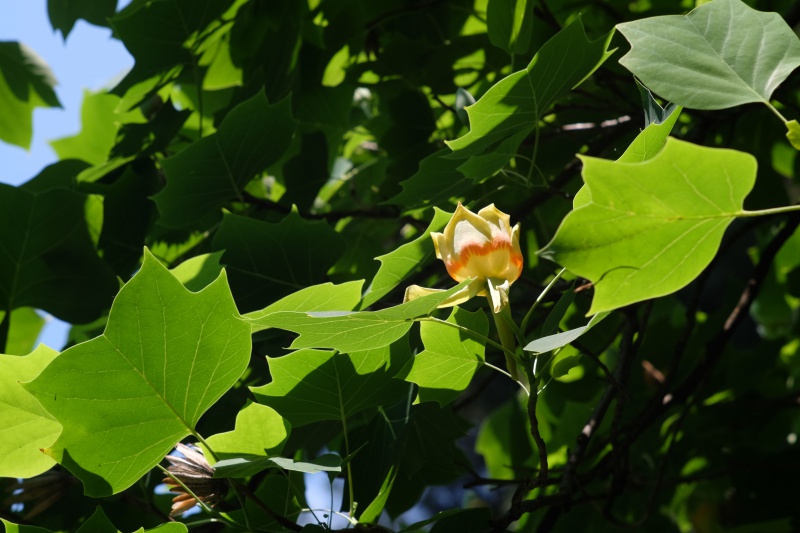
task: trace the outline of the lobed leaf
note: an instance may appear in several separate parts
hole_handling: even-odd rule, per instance
[[[82,480],[87,495],[96,497],[117,493],[130,486],[164,457],[177,442],[193,431],[200,417],[235,383],[246,367],[250,356],[250,329],[240,320],[224,274],[199,293],[191,293],[146,250],[143,267],[122,289],[113,304],[105,330],[101,336],[66,350],[25,387],[64,428],[58,440],[44,451]]]
[[[627,68],[648,87],[667,100],[688,108],[699,109],[722,109],[752,102],[768,102],[773,92],[800,63],[800,41],[788,24],[776,13],[767,13],[756,11],[740,0],[714,0],[698,7],[685,16],[673,15],[654,17],[618,24],[617,28],[631,43],[631,51],[620,59],[620,63]]]
[[[569,213],[564,219],[552,241],[539,254],[594,282],[595,290],[590,315],[674,292],[691,282],[709,263],[715,255],[724,232],[733,219],[744,214],[743,201],[755,183],[756,161],[750,154],[727,149],[707,148],[669,138],[663,150],[653,158],[641,163],[616,162],[583,156],[583,177],[591,198],[590,203]]]

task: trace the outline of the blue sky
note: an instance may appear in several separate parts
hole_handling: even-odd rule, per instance
[[[112,39],[110,29],[93,26],[80,19],[64,43],[61,34],[52,29],[47,14],[46,0],[2,1],[3,15],[0,19],[0,40],[24,42],[49,64],[58,82],[56,92],[64,109],[37,108],[34,112],[33,140],[29,151],[0,142],[0,182],[16,185],[26,181],[38,174],[41,169],[58,159],[49,145],[48,141],[77,133],[80,129],[80,109],[85,88],[94,91],[109,87],[133,65],[133,59],[119,41]],[[65,342],[68,326],[52,318],[45,327],[39,341],[58,350]],[[120,0],[118,8],[126,5],[131,0]]]

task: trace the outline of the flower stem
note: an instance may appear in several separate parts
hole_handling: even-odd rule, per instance
[[[528,398],[527,409],[530,425],[530,432],[533,439],[537,446],[540,466],[538,478],[537,482],[537,486],[543,486],[547,480],[548,476],[548,460],[546,446],[539,431],[539,425],[536,410],[538,398],[538,387],[539,379],[535,374],[532,365],[528,364],[523,365],[530,383],[530,394]]]
[[[498,313],[492,313],[501,343],[504,348],[505,359],[507,368],[510,375],[515,381],[520,381],[520,375],[517,367],[516,344],[516,338],[512,326],[513,322],[508,305]],[[489,302],[491,309],[492,305],[491,299]]]

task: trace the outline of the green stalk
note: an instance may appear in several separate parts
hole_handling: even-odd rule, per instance
[[[516,355],[511,355],[516,353],[516,338],[512,328],[513,320],[508,306],[504,307],[498,314],[494,312],[491,299],[489,299],[489,303],[501,343],[504,349],[506,364],[509,373],[514,381],[520,381],[520,375],[517,366]]]

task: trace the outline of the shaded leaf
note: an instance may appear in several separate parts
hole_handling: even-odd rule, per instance
[[[230,274],[231,289],[241,310],[245,312],[262,308],[268,303],[291,292],[323,281],[328,270],[343,253],[345,245],[343,238],[324,221],[305,221],[296,212],[292,212],[278,223],[268,223],[227,213],[224,216],[222,224],[215,236],[212,245],[215,250],[225,250],[222,259]]]
[[[54,443],[61,431],[61,426],[20,383],[34,379],[57,356],[58,352],[40,344],[37,349],[26,356],[0,355],[0,477],[12,477],[29,478],[47,471],[55,464],[52,458],[44,454],[39,450]]]
[[[78,19],[83,19],[92,24],[100,26],[107,26],[109,18],[115,14],[118,0],[47,0],[48,15],[53,29],[60,31],[65,41]]]
[[[595,293],[589,315],[672,293],[692,281],[708,264],[715,255],[725,229],[735,217],[743,215],[743,200],[755,183],[756,161],[751,155],[736,151],[703,147],[669,138],[663,150],[653,158],[641,163],[621,163],[583,156],[583,178],[590,191],[591,202],[567,215],[552,241],[540,252],[542,256],[555,261],[574,273],[593,281]]]
[[[401,182],[402,191],[387,202],[389,203],[402,206],[408,209],[441,205],[452,198],[463,198],[473,185],[473,181],[458,170],[461,161],[450,159],[446,157],[451,154],[450,149],[444,148],[429,156],[421,161],[417,172],[408,179]]]
[[[190,258],[170,270],[173,276],[192,292],[198,292],[204,288],[218,277],[223,268],[220,262],[223,252],[219,252],[199,255]]]
[[[291,100],[287,98],[274,105],[269,105],[262,91],[238,105],[227,114],[216,132],[193,143],[184,150],[162,162],[168,184],[154,198],[161,215],[160,222],[167,227],[184,227],[194,224],[196,220],[217,212],[222,206],[241,198],[242,192],[250,180],[280,158],[289,146],[295,130],[295,123],[291,113]]]
[[[411,274],[427,263],[436,255],[430,233],[441,231],[453,215],[434,207],[434,216],[428,226],[417,239],[400,246],[391,252],[375,258],[382,263],[365,294],[360,308],[363,309],[378,301],[401,283]]]
[[[0,107],[3,111],[0,115],[0,140],[28,149],[32,139],[32,114],[35,107],[62,107],[53,89],[56,83],[53,73],[41,57],[28,47],[20,42],[0,42]]]
[[[473,105],[467,108],[470,121],[470,130],[465,136],[447,143],[459,158],[466,158],[480,153],[495,143],[524,130],[530,132],[538,120],[560,96],[579,84],[600,66],[614,52],[606,50],[614,31],[596,41],[588,41],[581,20],[578,16],[573,22],[544,44],[534,57],[526,69],[513,73],[497,83]]]
[[[34,380],[25,386],[65,428],[58,440],[45,451],[82,480],[87,495],[98,496],[120,492],[135,482],[164,457],[176,443],[190,433],[203,413],[235,383],[247,365],[250,355],[250,329],[240,321],[224,275],[199,293],[190,293],[146,250],[143,267],[121,290],[112,307],[106,328],[101,336],[66,350]]]
[[[5,231],[0,243],[0,308],[9,309],[26,306],[42,309],[63,320],[73,323],[84,323],[95,319],[109,306],[118,287],[114,272],[98,257],[85,220],[86,212],[91,202],[89,197],[66,189],[56,189],[36,194],[0,183],[0,227]]]
[[[5,349],[6,354],[19,356],[30,353],[34,348],[45,323],[45,319],[37,313],[34,309],[25,307],[15,309],[11,313],[8,337]],[[6,311],[0,311],[0,322],[3,318]]]
[[[395,403],[407,393],[408,387],[402,381],[392,379],[396,371],[389,370],[405,363],[407,355],[400,346],[396,346],[346,354],[319,350],[300,350],[279,358],[268,358],[272,383],[251,389],[258,402],[275,409],[295,427],[322,420],[343,420],[364,409]]]
[[[620,59],[620,63],[627,68],[647,86],[668,101],[693,109],[722,109],[750,102],[768,102],[773,92],[800,63],[800,41],[785,21],[776,13],[765,13],[754,10],[740,0],[714,0],[702,5],[685,16],[675,15],[654,17],[618,24],[617,28],[631,43],[631,51]]]
[[[526,0],[489,0],[486,13],[488,37],[491,43],[512,55],[526,54],[530,48],[533,28],[534,8],[533,2]]]
[[[103,512],[102,507],[98,506],[95,511],[76,531],[76,533],[119,533],[119,531]]]

